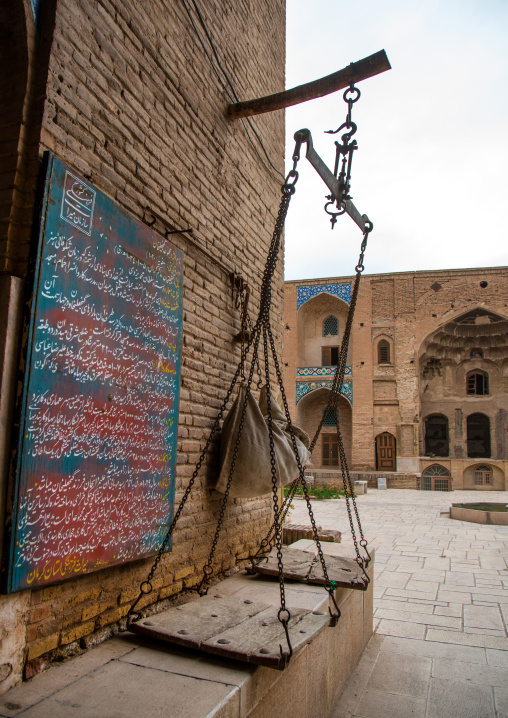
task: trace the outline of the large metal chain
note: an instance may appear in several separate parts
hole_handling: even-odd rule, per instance
[[[338,417],[338,405],[343,385],[353,321],[358,295],[361,276],[364,269],[364,256],[369,235],[374,228],[370,220],[365,226],[358,263],[355,268],[356,273],[350,305],[336,369],[328,403],[322,415],[320,423],[309,448],[311,452],[315,447],[323,425],[325,417],[329,410],[333,411],[336,419],[337,434],[339,449],[339,454],[345,499],[351,531],[356,553],[356,561],[363,572],[365,581],[369,581],[365,568],[370,558],[359,515],[346,457]],[[363,558],[360,553],[351,509],[352,505],[361,539],[359,544],[366,552],[368,558]]]
[[[270,322],[273,277],[276,269],[282,234],[289,205],[298,177],[296,169],[299,158],[301,142],[297,140],[293,157],[293,165],[281,189],[282,196],[263,274],[258,318],[252,329],[248,342],[242,344],[241,359],[191,478],[146,579],[140,585],[140,594],[129,609],[128,620],[133,621],[140,619],[135,609],[141,599],[153,591],[152,580],[190,494],[239,378],[245,379],[245,366],[251,347],[253,352],[250,364],[246,395],[241,408],[239,427],[235,442],[228,479],[208,560],[203,569],[203,577],[197,589],[201,596],[206,592],[205,585],[213,572],[213,561],[223,524],[242,434],[248,397],[255,367],[261,381],[261,370],[259,364],[259,346],[262,334],[267,396],[267,420],[269,437],[274,519],[267,538],[262,541],[260,549],[269,545],[268,537],[273,533],[277,551],[280,597],[280,607],[278,618],[285,630],[289,653],[281,651],[281,655],[287,660],[292,656],[292,650],[288,628],[291,615],[286,607],[282,557],[282,522],[288,511],[290,498],[279,507],[277,466],[274,443],[270,369],[270,357],[271,353],[280,390],[299,473],[298,479],[292,485],[293,494],[297,485],[302,484],[325,581],[325,585],[336,608],[335,623],[340,613],[334,598],[333,583],[329,579],[313,513],[308,490],[296,442]],[[365,231],[359,261],[356,268],[357,276],[338,364],[333,384],[330,405],[336,410],[343,381],[349,340],[360,275],[363,270],[363,255],[372,226],[370,222]],[[349,496],[353,497],[353,504],[362,539],[359,544],[366,547],[355,501],[341,437],[338,431],[342,470],[351,528],[360,566],[360,560],[349,502]],[[322,421],[311,446],[313,449],[322,426]]]
[[[243,432],[246,410],[249,397],[249,392],[253,377],[255,362],[252,360],[248,380],[246,384],[247,389],[244,400],[242,404],[237,434],[233,450],[233,454],[229,471],[226,487],[222,501],[218,520],[207,563],[203,567],[203,576],[197,590],[200,595],[205,595],[207,591],[205,587],[206,582],[213,572],[213,561],[216,549],[222,528],[226,509],[228,502],[230,489],[236,465],[238,453]],[[260,334],[259,330],[255,333],[253,353],[257,356]]]
[[[196,480],[214,437],[218,429],[226,408],[238,379],[243,372],[246,359],[252,341],[252,337],[245,347],[242,347],[241,359],[218,413],[196,466],[190,479],[183,496],[171,522],[162,543],[145,580],[140,583],[140,593],[131,606],[128,613],[128,621],[135,620],[140,617],[135,613],[135,608],[144,595],[148,595],[153,592],[152,580],[163,554],[166,550],[169,542]]]
[[[293,167],[288,174],[285,182],[281,189],[282,196],[263,275],[260,302],[259,316],[253,328],[249,341],[242,345],[240,362],[226,394],[189,482],[146,578],[140,585],[140,592],[128,611],[128,622],[139,620],[139,615],[135,610],[139,602],[153,591],[152,581],[163,554],[167,549],[170,540],[197,478],[239,378],[245,377],[245,365],[252,346],[253,352],[247,384],[248,390],[252,383],[254,370],[257,366],[259,378],[261,378],[258,355],[261,333],[270,325],[271,286],[276,267],[284,225],[291,198],[295,191],[295,185],[298,179],[296,168],[299,158],[301,142],[297,142],[293,158]],[[236,439],[225,493],[221,503],[219,517],[208,560],[203,569],[203,577],[197,588],[200,594],[206,593],[204,585],[213,572],[212,565],[223,523],[244,423],[248,392],[241,409],[239,429]],[[278,617],[284,627],[291,655],[292,651],[288,631],[288,624],[290,616],[286,616],[282,563],[279,565],[279,579],[281,583],[281,609]],[[278,502],[278,495],[274,504],[275,523],[279,526],[278,536],[282,540]],[[273,445],[273,437],[270,429],[270,440]],[[266,372],[269,376],[269,367],[266,363]]]
[[[351,332],[358,294],[361,275],[364,270],[363,262],[369,233],[373,230],[373,224],[369,221],[366,226],[361,245],[358,263],[355,268],[356,274],[353,291],[344,333],[339,354],[339,358],[331,389],[329,402],[322,415],[321,420],[309,447],[310,454],[312,454],[322,429],[325,416],[329,410],[333,410],[337,420],[338,412],[338,403],[342,390],[347,360]],[[281,511],[282,522],[285,520],[293,499],[299,486],[303,486],[302,477],[299,475],[296,480],[292,483],[283,503]],[[273,523],[259,547],[257,553],[251,558],[254,562],[267,551],[271,545],[271,539],[273,535],[274,525]],[[353,492],[351,492],[354,503],[354,508],[358,521],[360,534],[364,542],[364,538]],[[285,393],[281,378],[279,382],[283,399],[285,399]],[[289,418],[289,409],[285,400],[286,414]]]

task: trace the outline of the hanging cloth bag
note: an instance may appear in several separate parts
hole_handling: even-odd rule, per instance
[[[238,447],[229,494],[233,498],[250,498],[263,496],[272,492],[272,475],[270,455],[270,442],[268,425],[267,390],[265,385],[261,390],[259,405],[246,385],[242,383],[235,401],[224,421],[221,437],[220,457],[221,465],[219,477],[215,488],[221,493],[225,493],[241,421],[242,408],[246,400],[243,428]],[[277,482],[279,488],[285,486],[298,477],[299,473],[287,420],[271,393],[271,410]],[[310,454],[308,448],[310,440],[307,434],[297,427],[293,426],[300,462],[304,468],[310,463]]]

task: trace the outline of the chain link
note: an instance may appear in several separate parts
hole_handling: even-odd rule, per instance
[[[356,274],[349,311],[339,354],[339,358],[333,381],[328,404],[324,411],[319,425],[308,450],[313,451],[321,432],[325,417],[329,410],[333,411],[337,420],[338,416],[338,405],[343,386],[353,320],[358,296],[361,275],[364,270],[364,255],[369,235],[373,229],[372,223],[366,220],[358,262],[355,268]],[[336,420],[337,433],[342,479],[350,527],[355,549],[357,562],[363,573],[363,582],[368,583],[369,579],[365,569],[370,560],[370,555],[367,549],[367,543],[362,528],[350,475],[340,430],[340,422]],[[351,508],[352,504],[359,533],[361,538],[360,545],[365,551],[367,558],[362,557],[359,548]]]
[[[241,346],[241,359],[190,480],[146,579],[140,585],[140,593],[131,606],[128,615],[128,622],[139,620],[139,614],[135,610],[141,599],[153,591],[152,579],[172,536],[174,529],[188,499],[239,378],[244,379],[246,362],[251,346],[253,351],[248,378],[246,395],[242,406],[238,433],[236,439],[225,493],[222,500],[216,529],[207,563],[203,568],[203,577],[196,590],[202,595],[206,592],[205,585],[213,572],[212,565],[223,524],[244,423],[248,396],[256,367],[261,382],[261,372],[258,355],[260,339],[262,333],[265,358],[265,371],[268,395],[270,451],[273,491],[274,520],[278,550],[279,576],[281,607],[278,616],[284,628],[290,653],[283,654],[287,659],[292,655],[292,651],[288,629],[290,614],[286,608],[282,560],[282,533],[280,521],[280,510],[278,504],[276,463],[273,439],[273,423],[270,401],[270,370],[267,351],[268,347],[267,332],[271,335],[270,316],[273,277],[276,269],[282,234],[290,201],[295,191],[295,185],[298,180],[297,166],[302,140],[296,142],[292,168],[289,172],[281,189],[282,196],[263,274],[260,301],[259,314],[248,341]],[[244,302],[241,295],[240,302]]]
[[[203,577],[196,590],[203,596],[206,592],[205,586],[213,572],[213,562],[223,524],[243,429],[249,393],[256,368],[260,386],[262,374],[259,361],[259,347],[262,335],[265,380],[267,391],[267,421],[269,437],[274,519],[268,534],[261,543],[258,553],[268,547],[273,539],[276,544],[280,595],[280,608],[277,618],[284,627],[289,653],[281,651],[282,658],[289,660],[292,650],[288,628],[291,616],[286,604],[282,557],[282,524],[297,486],[302,485],[325,582],[325,586],[336,608],[335,619],[340,615],[334,596],[335,585],[329,578],[311,504],[308,490],[292,424],[270,321],[273,277],[276,269],[282,234],[288,209],[298,178],[297,166],[299,159],[302,140],[297,134],[292,166],[281,189],[282,196],[263,274],[258,318],[254,325],[248,320],[251,331],[248,341],[242,344],[240,361],[193,473],[146,579],[140,585],[140,593],[129,610],[128,622],[138,620],[139,616],[135,609],[140,600],[153,591],[152,580],[197,478],[239,378],[245,381],[246,362],[252,347],[252,353],[245,397],[241,409],[240,420],[225,492],[222,500],[216,529],[207,563],[203,567]],[[289,495],[279,508],[277,465],[273,433],[273,420],[270,369],[270,353],[272,357],[299,472],[298,478],[293,483]],[[336,411],[343,382],[354,310],[358,293],[358,284],[363,268],[363,257],[371,224],[367,223],[356,270],[357,274],[337,368],[334,378],[329,407]],[[343,480],[350,523],[359,565],[363,569],[364,563],[360,556],[349,501],[351,496],[361,537],[360,545],[366,550],[367,543],[362,532],[341,436],[337,422]],[[322,427],[322,421],[309,448],[313,449]],[[243,297],[240,292],[240,301],[243,310]],[[353,103],[358,98],[345,101]],[[347,118],[350,123],[350,111]]]

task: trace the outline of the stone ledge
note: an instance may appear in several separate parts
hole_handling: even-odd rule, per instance
[[[282,672],[223,659],[125,633],[58,667],[54,667],[0,697],[0,716],[11,718],[22,714],[24,718],[68,718],[70,704],[76,716],[105,715],[112,709],[117,717],[142,715],[146,718],[156,718],[163,714],[183,718],[263,718],[286,715],[292,718],[326,718],[332,709],[334,700],[355,667],[372,633],[373,584],[365,592],[339,588],[335,595],[342,614],[337,628],[328,628],[292,657],[290,665]],[[216,585],[222,595],[255,598],[279,605],[279,583],[265,577],[237,574]],[[286,603],[288,607],[303,607],[315,610],[327,610],[328,601],[324,590],[317,586],[286,581]],[[325,544],[322,549],[332,555],[340,550],[336,544]],[[300,548],[311,541],[300,541]],[[373,563],[368,571],[373,576]]]

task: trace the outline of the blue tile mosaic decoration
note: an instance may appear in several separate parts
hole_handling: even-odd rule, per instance
[[[323,366],[317,367],[297,367],[297,376],[303,376],[307,377],[316,376],[334,376],[336,368],[335,366],[331,366],[327,367]],[[345,367],[345,375],[352,375],[352,366]]]
[[[337,297],[343,300],[349,305],[351,301],[352,289],[352,283],[343,283],[341,284],[311,285],[297,287],[297,311],[308,300],[323,293],[327,293]]]
[[[324,388],[331,389],[333,382],[329,380],[320,380],[315,382],[296,382],[296,404],[298,404],[301,399],[308,394],[319,389]],[[347,382],[344,382],[341,394],[348,399],[352,406],[353,400],[353,384],[352,380]]]

